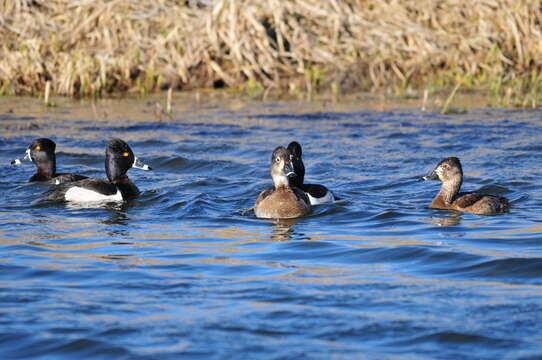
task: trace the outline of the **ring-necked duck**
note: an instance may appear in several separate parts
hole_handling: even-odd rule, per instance
[[[294,141],[288,145],[288,149],[291,154],[294,171],[297,177],[291,177],[290,185],[300,189],[306,193],[310,201],[311,205],[315,205],[333,202],[335,199],[333,194],[325,186],[317,184],[304,184],[305,167],[302,158],[302,150],[301,146],[298,142]]]
[[[484,194],[470,193],[459,193],[462,184],[463,176],[462,167],[458,158],[454,157],[449,157],[442,160],[429,175],[422,178],[425,180],[435,180],[439,179],[442,183],[440,191],[429,206],[430,208],[441,209],[448,209],[461,211],[483,215],[491,215],[505,212],[510,207],[507,198]]]
[[[311,210],[310,202],[307,195],[299,189],[290,185],[289,177],[294,176],[293,165],[291,160],[290,153],[286,148],[279,146],[272,152],[270,171],[273,182],[274,188],[266,190],[259,194],[254,206],[255,215],[260,218],[293,218],[302,216],[308,214]]]
[[[152,170],[149,166],[143,163],[135,156],[127,143],[120,139],[111,139],[106,146],[105,168],[108,180],[102,179],[91,178],[78,181],[73,183],[62,185],[52,190],[45,199],[59,201],[57,200],[76,202],[96,202],[119,201],[130,199],[136,197],[139,193],[138,188],[131,182],[126,174],[129,168],[138,168],[144,170]]]
[[[19,165],[24,161],[31,161],[36,165],[37,171],[29,180],[30,182],[39,181],[46,181],[53,180],[55,184],[58,184],[86,179],[88,177],[71,173],[63,174],[56,174],[56,157],[55,153],[56,145],[53,141],[47,138],[38,138],[32,142],[30,146],[27,149],[24,157],[11,162],[12,165]]]

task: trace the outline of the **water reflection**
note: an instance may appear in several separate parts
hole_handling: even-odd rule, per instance
[[[84,203],[68,202],[64,203],[67,208],[72,210],[91,209],[103,209],[115,211],[126,211],[132,202],[128,201],[119,202],[101,201],[97,201],[95,202],[88,202]]]
[[[127,213],[119,209],[119,210],[112,212],[110,218],[100,221],[100,223],[107,225],[120,225],[127,226],[128,224],[129,216],[128,218]]]
[[[112,210],[111,216],[107,219],[98,222],[105,225],[109,225],[107,229],[107,234],[113,238],[120,237],[118,238],[124,239],[130,237],[129,227],[128,227],[130,219],[125,211],[126,207],[122,208],[116,208],[113,212]],[[123,227],[117,227],[121,225]]]
[[[454,211],[450,211],[445,217],[440,217],[422,218],[423,221],[434,224],[440,226],[453,226],[460,225],[461,221],[462,214],[459,212]]]
[[[273,224],[273,229],[270,238],[273,241],[289,241],[294,239],[294,231],[293,226],[299,222],[299,219],[276,219],[272,220]]]

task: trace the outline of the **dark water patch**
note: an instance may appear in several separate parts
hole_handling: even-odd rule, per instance
[[[419,350],[434,351],[439,348],[443,347],[447,350],[448,356],[461,356],[462,351],[467,351],[474,346],[488,349],[485,351],[506,350],[511,350],[523,344],[521,342],[476,335],[467,333],[445,332],[440,332],[422,336],[404,341],[394,342],[389,345],[411,348]],[[495,354],[488,354],[482,358],[490,359]]]
[[[56,357],[68,357],[73,356],[94,357],[99,358],[107,356],[112,356],[122,358],[129,358],[130,351],[121,347],[109,345],[107,342],[82,339],[57,342],[62,344],[51,343],[46,340],[38,340],[31,342],[31,347],[19,347],[8,350],[8,354],[14,358],[25,358],[44,359]]]
[[[173,157],[172,155],[167,157],[158,157],[153,159],[153,164],[154,168],[166,171],[169,170],[174,170],[178,171],[178,170],[183,168],[187,164],[189,160],[185,158],[178,156]]]
[[[509,258],[505,259],[498,259],[484,262],[477,264],[465,266],[463,263],[461,267],[451,269],[441,272],[450,275],[457,275],[474,279],[479,279],[501,281],[513,284],[517,283],[526,284],[542,284],[540,277],[542,270],[542,259],[518,258]]]
[[[132,125],[126,126],[122,125],[116,126],[106,126],[102,124],[91,126],[84,126],[79,130],[86,132],[125,132],[145,130],[153,130],[158,127],[155,125],[148,126],[142,125]]]
[[[334,112],[336,113],[328,112],[317,112],[315,113],[293,114],[289,113],[279,114],[262,114],[251,117],[256,117],[260,119],[273,120],[282,120],[286,119],[291,120],[302,120],[315,121],[322,120],[320,121],[339,120],[351,116],[350,114],[344,113]],[[357,116],[363,116],[363,114],[372,114],[370,113],[358,113]]]

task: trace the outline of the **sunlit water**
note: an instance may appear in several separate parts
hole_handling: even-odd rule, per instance
[[[0,99],[0,194],[0,352],[3,358],[55,359],[63,357],[133,359],[212,359],[542,359],[542,115],[541,111],[472,110],[465,114],[448,116],[398,106],[383,111],[369,110],[366,104],[304,104],[293,102],[249,102],[214,99],[197,103],[191,98],[177,99],[171,118],[156,115],[155,102],[140,100],[64,103],[48,110],[32,99]],[[57,142],[58,169],[103,178],[104,144],[112,136],[126,139],[136,154],[155,169],[151,172],[132,170],[128,173],[143,193],[136,201],[99,208],[39,202],[48,185],[26,182],[34,170],[32,165],[10,166],[9,161],[21,156],[34,137],[49,137]],[[303,144],[307,182],[325,183],[340,199],[336,204],[317,207],[309,217],[279,223],[255,218],[250,209],[258,193],[270,185],[268,165],[273,148],[296,140]],[[438,190],[438,183],[418,181],[444,156],[460,156],[465,172],[464,191],[481,189],[510,198],[512,206],[509,214],[488,217],[427,209],[427,205]]]

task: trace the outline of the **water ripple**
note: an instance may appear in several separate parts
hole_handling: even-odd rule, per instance
[[[5,200],[0,207],[0,351],[5,358],[218,358],[337,358],[434,359],[494,359],[541,358],[542,306],[541,298],[542,248],[540,244],[542,196],[538,165],[541,149],[539,111],[471,110],[466,114],[448,116],[405,109],[378,112],[339,104],[251,103],[178,102],[171,119],[153,120],[154,102],[128,100],[97,103],[97,117],[89,104],[70,104],[46,112],[21,100],[0,99],[0,106],[13,108],[13,113],[1,115],[3,132],[0,138],[0,188]],[[104,178],[104,142],[113,135],[127,139],[137,156],[153,167],[154,172],[128,172],[142,192],[140,198],[123,204],[67,205],[39,201],[49,185],[27,183],[33,166],[9,167],[9,161],[22,155],[34,137],[52,137],[57,143],[58,169]],[[259,192],[271,186],[269,159],[272,150],[293,140],[302,142],[307,182],[326,184],[339,199],[335,204],[316,206],[308,217],[281,221],[257,219],[251,209]],[[460,156],[465,172],[464,190],[478,189],[510,198],[512,206],[509,214],[487,217],[426,208],[438,189],[438,184],[418,181],[444,156]],[[20,127],[30,121],[36,126]]]

